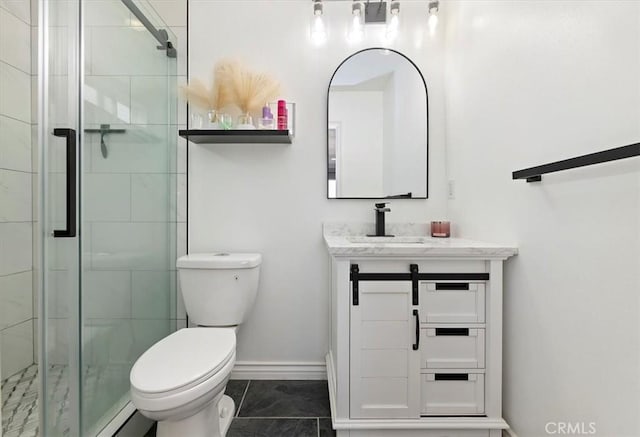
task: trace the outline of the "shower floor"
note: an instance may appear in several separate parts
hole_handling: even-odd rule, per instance
[[[83,418],[91,427],[87,434],[96,435],[93,428],[105,426],[115,413],[111,410],[121,408],[122,400],[118,402],[112,400],[125,393],[125,404],[129,387],[128,374],[130,363],[110,363],[104,366],[85,366],[82,380],[83,404]],[[38,365],[33,364],[16,374],[2,381],[1,391],[2,411],[2,437],[35,437],[39,435],[38,380]],[[49,405],[55,411],[50,411],[47,427],[50,434],[63,437],[70,436],[69,408],[70,404],[69,373],[67,365],[50,365],[47,373]],[[107,392],[111,396],[103,396]]]
[[[38,387],[38,372],[37,365],[33,364],[16,374],[2,381],[1,389],[2,409],[2,437],[35,437],[39,434]],[[66,418],[68,410],[68,402],[69,390],[67,380],[67,365],[51,365],[48,376],[52,388],[53,402],[57,409],[55,417],[59,425],[55,428],[64,430],[64,435],[69,435],[69,427]]]

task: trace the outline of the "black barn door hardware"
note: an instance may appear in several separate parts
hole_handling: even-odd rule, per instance
[[[419,300],[418,271],[418,264],[411,264],[410,267],[412,286],[412,303],[414,306],[419,305]]]
[[[462,280],[488,280],[489,276],[486,272],[481,274],[469,273],[435,274],[431,273],[420,274],[418,264],[410,264],[410,273],[360,273],[358,264],[352,264],[350,268],[350,280],[352,283],[353,305],[359,305],[359,301],[358,297],[359,291],[358,281],[412,281],[412,303],[414,306],[419,305],[419,280]]]
[[[419,280],[425,280],[436,281],[440,280],[461,281],[489,281],[489,273],[419,273],[417,264],[410,264],[410,273],[360,273],[358,264],[352,264],[350,268],[350,280],[352,283],[353,305],[359,305],[359,281],[412,281],[412,305],[419,305]],[[467,283],[436,283],[436,290],[469,290],[469,284]]]
[[[359,305],[359,287],[358,283],[359,279],[359,268],[357,264],[353,264],[355,265],[351,265],[351,273],[350,278],[352,282],[353,305]]]

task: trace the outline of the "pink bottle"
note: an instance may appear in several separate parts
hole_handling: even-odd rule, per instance
[[[286,102],[283,100],[278,100],[277,119],[277,130],[287,130],[288,128],[287,123],[288,125],[288,114],[286,106]]]

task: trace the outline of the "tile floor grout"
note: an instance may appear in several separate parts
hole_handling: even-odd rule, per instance
[[[231,380],[225,393],[237,402],[237,410],[233,417],[227,436],[232,437],[254,437],[258,435],[265,437],[301,436],[310,437],[326,437],[335,436],[331,423],[326,384],[319,381],[295,380]],[[156,436],[153,431],[149,436]],[[296,416],[296,414],[306,414],[303,416]]]
[[[238,407],[236,413],[235,417],[239,417],[240,410],[244,401],[245,398],[248,391],[251,380],[248,380],[240,402]]]
[[[271,402],[285,400],[284,405],[285,410],[291,408],[292,403],[288,408],[286,399],[291,395],[294,399],[301,395],[304,397],[299,400],[306,398],[305,391],[311,381],[288,380],[284,381],[276,380],[246,380],[244,387],[236,385],[235,394],[236,399],[240,398],[238,411],[233,420],[237,424],[230,429],[230,435],[236,437],[253,435],[258,430],[265,433],[264,435],[281,437],[294,429],[302,435],[313,437],[318,437],[334,435],[329,424],[331,420],[330,413],[321,409],[317,411],[318,415],[306,415],[302,416],[290,415],[272,415],[268,413],[278,412],[263,403],[267,399]],[[311,388],[309,400],[316,399],[315,395],[317,388]],[[270,383],[274,383],[285,388],[274,391]],[[273,421],[278,422],[290,422],[283,428],[279,427],[283,425],[274,425]],[[294,407],[293,413],[296,409],[298,414],[305,410]],[[263,398],[257,405],[256,402],[259,398]],[[288,390],[288,386],[298,388]],[[302,386],[297,385],[302,382]],[[263,394],[258,394],[266,390]]]

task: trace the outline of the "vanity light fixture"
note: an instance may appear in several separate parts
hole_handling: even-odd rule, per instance
[[[363,23],[363,10],[362,3],[358,0],[353,0],[352,9],[352,25],[348,37],[350,41],[355,43],[360,42],[363,38],[364,34]]]
[[[327,39],[327,34],[325,25],[323,17],[323,7],[322,0],[314,0],[313,5],[313,21],[311,27],[311,36],[313,43],[317,45],[321,45],[325,43]]]
[[[387,42],[391,42],[397,37],[399,24],[399,16],[400,6],[399,1],[392,1],[390,7],[390,14],[391,16],[388,24],[387,25],[386,34],[386,38]]]
[[[438,23],[439,0],[429,2],[428,11],[429,18],[428,19],[428,26],[432,35],[434,33]]]

